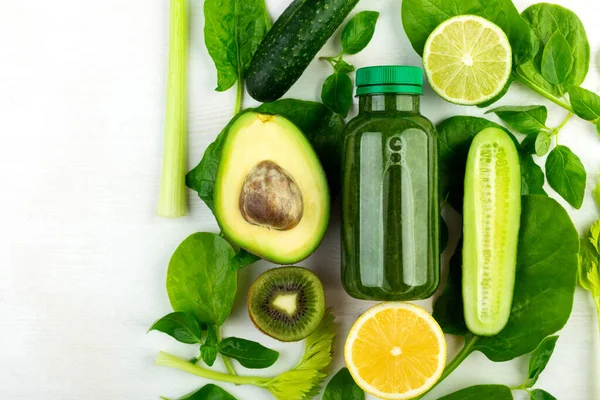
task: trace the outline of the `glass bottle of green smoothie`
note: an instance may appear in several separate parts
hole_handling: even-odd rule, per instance
[[[424,299],[433,295],[439,284],[440,259],[439,240],[438,155],[437,135],[431,122],[420,114],[420,98],[422,94],[423,76],[420,68],[405,66],[380,66],[358,69],[356,78],[360,114],[348,123],[344,142],[342,172],[342,280],[345,290],[355,298],[374,300],[409,300]]]

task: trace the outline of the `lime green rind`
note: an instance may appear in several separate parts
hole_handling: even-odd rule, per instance
[[[492,336],[501,332],[506,325],[510,316],[515,280],[517,253],[521,208],[521,178],[519,156],[514,143],[507,133],[497,128],[487,128],[480,132],[475,138],[469,152],[465,182],[464,213],[463,278],[463,293],[465,321],[469,330],[477,336]],[[502,183],[507,184],[503,189]]]

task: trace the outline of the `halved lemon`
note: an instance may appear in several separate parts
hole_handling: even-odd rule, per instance
[[[423,309],[410,303],[398,302],[386,302],[371,308],[358,319],[353,326],[346,341],[344,355],[347,366],[356,383],[365,391],[382,399],[411,399],[431,388],[440,377],[444,369],[446,360],[446,344],[442,330],[432,316]]]
[[[512,51],[508,38],[502,29],[488,20],[474,15],[462,15],[448,19],[437,27],[431,34],[426,42],[423,55],[424,69],[430,84],[433,89],[439,96],[452,103],[464,105],[474,105],[483,103],[495,97],[502,91],[508,80],[512,69]]]

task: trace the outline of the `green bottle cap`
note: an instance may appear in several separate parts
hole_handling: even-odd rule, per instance
[[[402,93],[422,95],[423,75],[421,68],[410,66],[372,66],[358,69],[356,73],[357,96],[368,94]]]

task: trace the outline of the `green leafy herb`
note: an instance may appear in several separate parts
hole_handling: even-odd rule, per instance
[[[591,121],[596,120],[600,118],[600,96],[586,89],[578,87],[572,87],[569,91],[569,96],[573,110],[580,118]]]
[[[569,43],[560,31],[556,31],[551,37],[544,48],[541,64],[541,69],[542,75],[546,80],[552,84],[560,87],[568,78],[573,68],[574,61]]]
[[[170,7],[170,30],[168,75],[164,143],[164,148],[161,184],[157,212],[160,217],[174,218],[186,215],[187,211],[187,195],[185,187],[187,136],[187,50],[188,43],[187,34],[187,6],[185,0],[171,0]]]
[[[508,125],[516,131],[527,135],[539,133],[541,131],[550,129],[545,124],[548,116],[547,107],[540,105],[535,105],[531,106],[504,106],[495,108],[486,112],[487,113],[494,113]]]
[[[217,354],[218,339],[215,327],[211,324],[208,324],[207,337],[205,343],[200,347],[201,355],[202,360],[209,366],[212,366],[216,360]]]
[[[217,372],[198,366],[180,358],[164,352],[159,352],[154,364],[177,369],[208,379],[242,385],[252,385],[268,389],[277,400],[309,400],[318,394],[321,384],[327,375],[326,370],[332,361],[332,349],[335,336],[335,328],[333,314],[328,310],[319,326],[306,340],[304,354],[301,360],[294,368],[274,377],[239,376]]]
[[[596,123],[596,130],[599,136],[600,134],[600,119],[598,119],[598,121]]]
[[[527,21],[536,34],[540,50],[534,60],[526,64],[518,62],[516,77],[539,93],[560,105],[566,105],[560,99],[566,88],[573,86],[579,86],[584,80],[588,72],[590,60],[590,49],[585,28],[575,13],[561,6],[545,3],[539,3],[531,6],[522,13],[522,17]],[[570,58],[564,53],[558,56],[562,61],[555,60],[560,63],[564,61],[572,60],[573,64],[567,77],[558,85],[549,81],[544,77],[542,65],[545,53],[551,54],[545,50],[547,46],[556,46],[551,42],[553,35],[561,34],[568,44]],[[564,50],[568,48],[563,44],[557,44]],[[566,62],[560,66],[565,67]],[[551,76],[548,71],[546,75]],[[546,58],[551,57],[546,54]]]
[[[156,330],[164,333],[183,343],[192,344],[201,343],[202,331],[199,324],[193,316],[184,312],[175,312],[167,315],[154,323],[149,330],[150,331]]]
[[[546,161],[546,172],[548,181],[551,187],[559,193],[569,204],[578,209],[582,206],[586,185],[586,171],[581,161],[568,147],[560,145],[556,147],[549,155]]]
[[[552,140],[552,136],[547,132],[541,132],[536,136],[535,147],[535,154],[539,157],[543,157],[548,153],[551,146]]]
[[[221,388],[213,384],[208,384],[194,392],[193,392],[176,400],[235,400],[237,399]],[[170,400],[162,396],[161,399],[166,400]]]
[[[355,67],[352,65],[343,60],[340,61],[335,63],[334,68],[335,72],[346,74],[354,71]]]
[[[475,386],[472,386],[442,397],[437,400],[481,400],[483,399],[488,400],[512,400],[513,396],[510,388],[504,385],[479,385]]]
[[[595,303],[597,311],[598,325],[600,328],[600,219],[591,226],[587,237],[581,240],[581,247],[579,258],[578,285],[591,293]]]
[[[167,276],[167,291],[174,311],[186,312],[194,316],[197,321],[221,326],[230,313],[237,288],[237,275],[230,267],[230,262],[234,255],[232,247],[225,239],[210,233],[195,233],[183,241],[176,250],[170,261]]]
[[[525,387],[530,388],[534,386],[540,375],[546,367],[551,357],[557,342],[559,336],[549,336],[542,341],[532,354],[530,359],[529,366],[528,378],[524,385]]]
[[[347,368],[342,368],[329,382],[326,387],[322,400],[364,400],[365,396],[364,391],[356,384]]]
[[[231,261],[230,266],[232,270],[236,271],[254,263],[261,259],[257,256],[241,248],[236,254]]]
[[[535,147],[535,142],[536,144],[538,134],[531,134],[527,136],[526,136],[521,143],[521,150],[527,154],[533,155],[536,154]]]
[[[278,352],[263,346],[256,342],[234,337],[229,337],[221,341],[218,346],[218,350],[221,354],[237,360],[244,368],[254,369],[267,368],[273,365],[277,360],[279,356]]]
[[[479,0],[402,0],[402,18],[404,29],[413,47],[418,54],[422,55],[425,43],[432,31],[442,22],[457,15],[472,14],[485,18],[497,24],[506,32],[513,50],[513,59],[516,64],[522,64],[532,59],[537,52],[537,43],[534,39],[534,34],[526,22],[522,18],[511,0],[489,0],[484,2]]]
[[[541,389],[535,389],[529,393],[530,395],[531,400],[557,400],[554,396],[547,392]]]
[[[600,209],[600,179],[598,183],[593,191],[593,195],[596,203],[599,209]]]
[[[343,52],[346,54],[356,54],[363,50],[370,42],[374,34],[377,21],[379,16],[379,12],[369,11],[362,11],[354,16],[345,27],[342,33],[341,40]]]
[[[323,103],[336,113],[344,117],[346,117],[352,105],[353,85],[352,81],[346,74],[337,72],[328,77],[325,81],[322,88],[321,97]]]
[[[205,45],[216,66],[218,77],[218,85],[216,90],[221,92],[229,89],[238,81],[238,98],[235,115],[241,110],[241,98],[243,91],[243,80],[245,72],[249,65],[251,60],[259,45],[270,29],[271,23],[264,0],[205,0],[204,5],[205,28],[204,26]]]
[[[547,196],[547,194],[543,188],[545,181],[545,177],[543,172],[539,165],[536,164],[532,156],[523,152],[520,152],[520,160],[522,179],[521,185],[522,195],[534,194]]]

